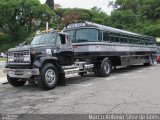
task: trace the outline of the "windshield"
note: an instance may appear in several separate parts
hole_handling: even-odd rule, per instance
[[[44,34],[35,36],[32,42],[31,41],[31,45],[35,45],[46,44],[54,44],[56,39],[56,34],[54,33],[50,33],[48,34]]]
[[[70,35],[70,41],[71,39],[73,43],[86,42],[97,42],[98,40],[98,30],[94,29],[80,29],[76,30],[64,31]]]

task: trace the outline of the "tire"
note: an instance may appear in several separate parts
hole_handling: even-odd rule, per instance
[[[41,88],[44,90],[50,90],[56,87],[56,86],[58,82],[58,76],[59,78],[58,73],[56,67],[52,64],[47,63],[47,64],[44,65],[40,71],[40,74],[37,80],[38,84],[40,87]]]
[[[27,82],[25,81],[20,81],[20,79],[16,78],[12,78],[7,75],[7,79],[10,84],[15,87],[18,87],[22,86]]]
[[[101,65],[98,66],[94,68],[94,72],[96,77],[107,77],[111,74],[112,68],[112,66],[108,58],[106,58],[102,61]]]

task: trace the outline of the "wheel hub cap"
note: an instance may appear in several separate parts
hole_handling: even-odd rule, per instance
[[[108,73],[109,73],[110,69],[110,65],[107,63],[105,63],[104,68],[105,72]]]
[[[56,78],[56,74],[55,74],[54,70],[50,69],[46,71],[45,76],[45,80],[46,80],[48,84],[53,84],[54,83]]]

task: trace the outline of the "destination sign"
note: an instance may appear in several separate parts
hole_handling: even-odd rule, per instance
[[[67,28],[71,28],[80,27],[86,26],[86,24],[84,23],[74,23],[67,25]]]

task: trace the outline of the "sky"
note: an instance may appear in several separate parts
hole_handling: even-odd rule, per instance
[[[113,8],[109,7],[108,6],[110,0],[55,0],[53,1],[57,4],[59,4],[63,7],[61,8],[76,8],[74,7],[79,8],[89,9],[95,6],[102,9],[102,11],[107,13],[109,16],[111,13],[112,9]],[[40,0],[40,1],[42,4],[45,3],[46,0]]]

